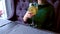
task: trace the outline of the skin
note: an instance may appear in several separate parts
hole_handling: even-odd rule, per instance
[[[48,2],[45,0],[37,0],[39,5],[46,4]]]
[[[29,11],[27,11],[23,18],[24,21],[26,22],[28,18],[32,18],[34,15]],[[42,5],[46,3],[46,0],[37,0],[39,5]]]

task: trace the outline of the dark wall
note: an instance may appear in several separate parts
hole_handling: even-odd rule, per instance
[[[13,17],[8,20],[15,21],[17,20],[16,12],[16,9],[17,3],[19,0],[14,0],[14,13]]]

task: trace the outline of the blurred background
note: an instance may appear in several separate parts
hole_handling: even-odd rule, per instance
[[[1,15],[0,13],[0,19],[6,19],[12,21],[16,21],[23,22],[23,20],[22,19],[26,12],[29,6],[29,3],[37,2],[37,0],[0,0],[0,11]],[[54,5],[55,15],[55,24],[56,22],[55,28],[55,32],[60,32],[60,0],[47,0],[53,7]]]

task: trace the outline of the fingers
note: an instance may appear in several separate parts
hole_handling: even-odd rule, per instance
[[[24,21],[27,21],[28,18],[32,18],[34,15],[32,12],[28,11],[27,11],[23,18]]]

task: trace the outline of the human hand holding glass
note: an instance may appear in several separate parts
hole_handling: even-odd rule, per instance
[[[27,11],[23,18],[24,21],[27,21],[27,19],[32,17],[33,15],[31,12]]]
[[[28,18],[32,18],[36,13],[38,9],[37,8],[37,7],[32,6],[28,8],[28,10],[23,18],[24,21],[27,21]]]

